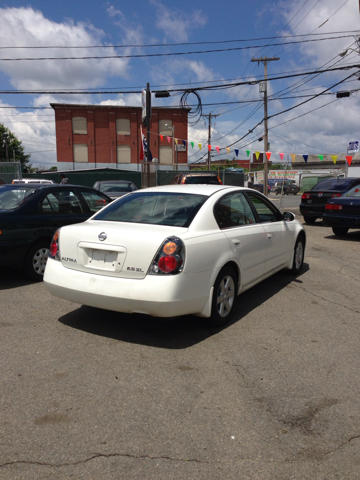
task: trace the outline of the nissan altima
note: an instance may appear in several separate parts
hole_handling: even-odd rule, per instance
[[[53,236],[44,277],[45,286],[53,295],[81,304],[126,313],[139,313],[163,317],[171,317],[189,314],[210,318],[213,324],[220,326],[229,321],[236,296],[278,271],[287,269],[294,274],[299,274],[303,266],[306,238],[304,229],[291,212],[281,213],[273,203],[259,192],[248,188],[217,185],[170,185],[135,191],[114,201],[83,223],[60,228]]]

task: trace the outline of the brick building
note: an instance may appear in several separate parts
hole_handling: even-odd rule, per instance
[[[141,138],[140,127],[142,123],[142,107],[95,105],[56,104],[50,104],[55,113],[58,170],[70,169],[75,170],[87,168],[110,167],[131,170],[138,169],[141,162]],[[174,163],[187,164],[188,132],[188,111],[177,107],[152,107],[152,116],[150,124],[150,148],[153,158],[157,158],[163,167],[170,166]],[[146,128],[143,127],[143,133],[146,137]]]

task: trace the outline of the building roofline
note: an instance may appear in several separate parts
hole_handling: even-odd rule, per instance
[[[142,106],[130,106],[108,105],[103,105],[81,104],[72,104],[54,103],[50,103],[50,105],[53,109],[66,108],[81,108],[104,109],[135,109],[142,110]],[[188,107],[182,108],[184,107],[168,106],[151,106],[152,110],[181,110],[189,111],[192,110]]]

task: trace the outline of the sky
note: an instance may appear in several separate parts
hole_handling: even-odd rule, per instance
[[[272,163],[280,160],[279,152],[288,160],[291,154],[345,154],[349,142],[360,140],[360,97],[359,68],[350,66],[360,64],[359,25],[359,0],[252,0],[192,1],[140,0],[136,1],[66,0],[59,2],[51,0],[0,0],[0,121],[13,132],[22,143],[33,167],[47,169],[56,164],[56,146],[54,113],[49,103],[67,103],[141,106],[141,91],[149,82],[151,91],[170,90],[170,98],[152,98],[152,106],[180,106],[182,100],[192,107],[187,139],[195,145],[188,150],[188,162],[198,162],[207,157],[209,122],[211,118],[211,140],[212,159],[246,159],[249,152],[270,150]],[[269,149],[265,148],[262,138],[264,134],[264,94],[260,92],[259,81],[264,80],[264,62],[251,59],[278,58],[267,63],[268,80],[267,84]],[[349,91],[349,98],[337,98],[336,92]]]

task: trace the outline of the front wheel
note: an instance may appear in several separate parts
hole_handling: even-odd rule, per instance
[[[31,279],[37,281],[42,281],[49,252],[49,246],[50,242],[43,241],[35,244],[29,249],[25,262],[24,270],[27,277]]]
[[[291,273],[295,275],[299,274],[302,269],[303,265],[305,249],[305,240],[303,235],[299,235],[296,241],[294,249],[294,254],[293,263],[291,271]]]
[[[230,319],[230,315],[233,308],[236,296],[236,284],[237,284],[235,272],[231,267],[224,267],[220,272],[215,282],[212,302],[211,319],[211,323],[216,326],[224,326]]]
[[[316,217],[314,217],[304,216],[304,221],[308,224],[314,224],[316,220]]]
[[[345,236],[347,233],[349,229],[345,227],[332,227],[333,233],[338,236]]]

